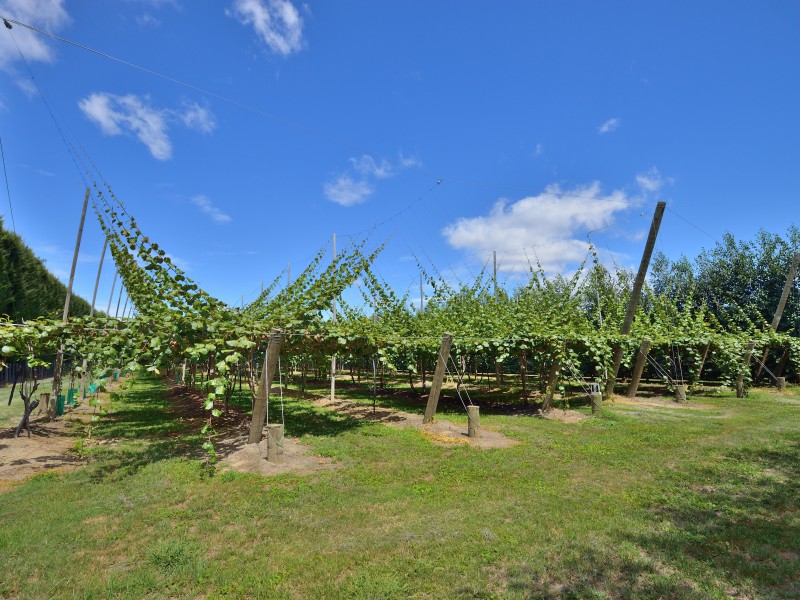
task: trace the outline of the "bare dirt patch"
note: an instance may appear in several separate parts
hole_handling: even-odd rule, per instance
[[[221,472],[232,470],[243,473],[253,473],[268,476],[289,473],[305,475],[325,470],[335,469],[339,466],[328,458],[311,455],[307,446],[292,438],[284,438],[284,453],[282,462],[274,463],[266,460],[267,452],[267,443],[264,439],[258,444],[246,444],[247,438],[245,437],[228,447],[236,448],[221,460],[219,464]]]
[[[31,438],[24,429],[18,438],[14,438],[16,426],[0,430],[0,491],[8,487],[8,482],[17,482],[40,472],[56,470],[63,472],[71,471],[84,462],[71,452],[79,438],[69,431],[74,422],[89,420],[94,409],[83,404],[71,409],[62,417],[55,420],[49,420],[43,415],[32,414],[30,421]]]
[[[637,398],[630,398],[615,395],[613,398],[606,400],[606,402],[632,406],[641,406],[677,408],[681,408],[697,410],[711,409],[715,407],[710,405],[698,403],[690,401],[683,403],[678,403],[673,399],[661,397],[650,397],[645,399]]]
[[[507,448],[519,443],[498,432],[482,426],[480,438],[468,438],[465,425],[458,425],[446,420],[435,418],[433,423],[423,425],[423,415],[416,414],[390,409],[384,407],[375,409],[371,407],[339,399],[332,401],[328,398],[314,400],[316,406],[327,408],[354,418],[377,422],[393,427],[402,428],[415,428],[434,443],[440,445],[465,444],[484,449],[501,448]]]
[[[549,420],[553,420],[565,423],[577,423],[591,418],[587,415],[577,411],[567,410],[556,408],[552,408],[545,412],[541,412],[536,415]]]

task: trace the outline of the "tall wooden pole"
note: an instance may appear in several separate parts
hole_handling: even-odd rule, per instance
[[[438,402],[442,387],[452,344],[453,334],[445,333],[442,338],[442,342],[440,347],[433,379],[430,390],[423,422],[425,424],[432,422],[438,406]]]
[[[330,398],[331,402],[335,401],[335,384],[336,362],[336,354],[333,354],[331,360],[331,370],[330,393]],[[332,243],[332,263],[335,263],[336,257],[336,234],[333,232]],[[333,324],[337,321],[336,302],[335,297],[332,302],[332,314]]]
[[[644,339],[641,343],[637,356],[630,384],[627,393],[627,398],[635,398],[637,393],[642,374],[647,360],[651,341],[648,339]]]
[[[95,302],[97,296],[104,258],[107,249],[108,239],[105,238],[100,260],[90,308],[90,318],[94,315]],[[81,397],[85,397],[86,384],[87,372],[86,374],[88,362],[85,358],[82,363],[81,391],[80,392]]]
[[[424,295],[423,290],[423,276],[421,272],[420,273],[420,307],[419,309],[421,313],[423,310]]]
[[[109,318],[110,316],[110,310],[113,299],[118,272],[115,269],[114,279],[113,277],[111,292],[109,298],[107,309],[106,313]]]
[[[115,311],[115,318],[118,318],[119,314],[119,310],[122,296],[124,289],[122,282],[121,285],[118,296],[118,300]]]
[[[661,200],[657,204],[646,244],[637,275],[635,279],[625,318],[622,325],[620,333],[624,336],[630,333],[631,328],[645,279],[652,253],[658,233],[666,204]],[[616,345],[614,350],[612,368],[606,387],[606,395],[612,396],[622,358],[623,350],[622,345]]]
[[[67,289],[63,313],[62,318],[62,322],[66,323],[68,319],[72,290],[84,225],[90,192],[89,188],[86,188],[73,258]],[[50,416],[55,416],[56,407],[61,387],[61,373],[63,362],[63,343],[61,343],[57,352],[53,381],[53,394],[56,400],[51,405],[51,412]]]
[[[253,410],[249,434],[248,443],[257,443],[261,440],[263,427],[268,418],[268,406],[270,386],[275,374],[283,338],[283,334],[277,331],[273,331],[269,340],[266,355],[266,359],[262,369]]]
[[[794,283],[800,261],[800,253],[795,253],[787,275],[785,283],[771,326],[773,332],[777,331],[779,325],[790,293]],[[769,347],[764,349],[762,359],[757,368],[754,380],[758,380],[761,374],[764,365],[768,357],[769,351]]]
[[[496,251],[493,251],[493,278],[494,296],[496,299],[497,295],[497,260]]]

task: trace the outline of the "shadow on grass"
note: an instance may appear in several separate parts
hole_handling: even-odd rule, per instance
[[[685,486],[669,495],[663,505],[654,509],[657,519],[671,523],[666,531],[643,535],[634,541],[667,561],[689,557],[713,573],[714,577],[726,582],[740,597],[800,598],[800,581],[796,578],[800,568],[800,521],[796,519],[797,501],[800,496],[800,435],[795,434],[789,439],[777,440],[769,447],[731,449],[723,459],[701,469],[694,485]]]
[[[103,440],[104,444],[87,448],[85,453],[94,459],[90,469],[90,478],[94,480],[117,479],[134,473],[149,464],[181,456],[201,456],[197,432],[192,431],[190,424],[181,420],[169,411],[170,405],[166,398],[167,392],[160,381],[140,375],[132,386],[123,389],[114,395],[111,411],[92,426],[92,438]]]

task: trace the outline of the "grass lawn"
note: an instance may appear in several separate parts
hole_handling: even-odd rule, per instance
[[[142,377],[125,383],[109,414],[93,425],[92,440],[114,440],[101,445],[80,444],[90,463],[67,475],[42,473],[0,495],[0,596],[24,598],[193,598],[197,597],[288,598],[800,598],[800,396],[794,388],[785,394],[757,391],[742,401],[726,393],[694,398],[703,408],[609,405],[602,417],[572,424],[482,410],[481,424],[522,442],[506,450],[480,450],[463,445],[436,446],[416,431],[357,421],[290,397],[285,408],[287,435],[299,437],[317,454],[333,458],[341,468],[308,476],[210,475],[195,457],[199,442],[195,425],[168,413],[167,389],[161,381]],[[373,401],[364,389],[341,391],[350,400]],[[446,418],[466,425],[466,415],[454,411]],[[406,401],[403,410],[422,408]]]

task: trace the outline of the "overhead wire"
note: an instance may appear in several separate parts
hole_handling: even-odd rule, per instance
[[[2,155],[2,160],[4,173],[7,192],[10,214],[12,223],[12,227],[15,234],[17,233],[16,230],[11,196],[4,152],[2,141],[2,139],[0,136],[0,155]]]

